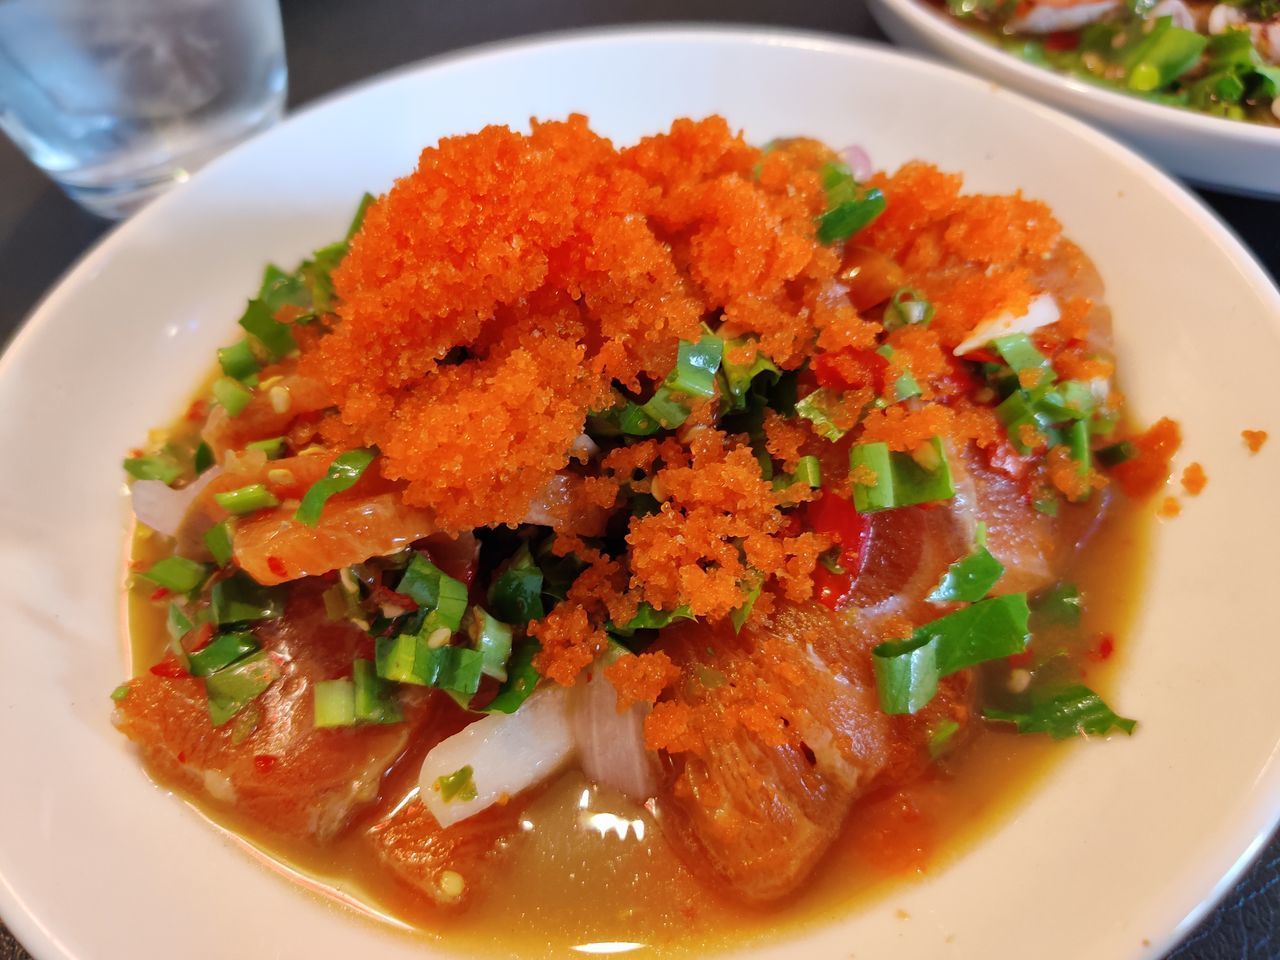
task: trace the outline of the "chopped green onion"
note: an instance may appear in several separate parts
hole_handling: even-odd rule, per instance
[[[850,451],[850,465],[855,474],[873,474],[876,482],[869,483],[856,479],[853,484],[854,504],[858,512],[864,513],[950,499],[955,493],[950,468],[941,439],[934,436],[914,455],[889,451],[887,444],[880,442],[855,444]],[[924,456],[931,462],[929,469],[920,464]]]
[[[724,344],[720,337],[705,334],[696,344],[685,341],[679,341],[677,365],[667,379],[665,384],[677,392],[705,398],[715,397],[716,393],[715,376],[722,363]]]
[[[1077,475],[1081,477],[1087,477],[1091,471],[1092,459],[1090,445],[1090,435],[1087,424],[1083,421],[1075,421],[1069,429],[1067,433],[1068,450],[1072,459],[1076,464]],[[1084,496],[1088,495],[1087,489]]]
[[[228,522],[224,520],[209,528],[203,535],[204,543],[219,566],[226,566],[231,560],[233,556],[233,546]]]
[[[120,684],[110,692],[110,699],[116,703],[123,701],[128,695],[130,691],[128,682]]]
[[[206,677],[205,683],[211,720],[215,727],[223,725],[269,688],[282,673],[278,663],[263,650]]]
[[[279,501],[268,489],[265,485],[258,483],[228,491],[214,494],[215,503],[232,515],[241,515],[279,506]]]
[[[414,554],[397,587],[397,592],[412,597],[421,612],[427,615],[422,629],[426,635],[443,625],[453,632],[459,630],[467,602],[467,588],[463,583],[447,575],[422,554]]]
[[[284,436],[250,442],[246,446],[246,450],[262,451],[269,460],[279,459],[283,454],[286,440]]]
[[[135,478],[145,480],[157,480],[167,485],[171,485],[183,472],[178,463],[168,456],[155,455],[125,459],[123,463],[124,469]]]
[[[189,654],[189,671],[193,676],[204,677],[231,665],[259,649],[259,644],[252,634],[245,632],[221,633],[214,637],[209,644],[199,650]]]
[[[208,568],[204,565],[180,556],[174,555],[161,560],[139,575],[175,593],[188,593],[199,587],[208,575]]]
[[[454,772],[437,778],[434,785],[440,793],[443,802],[448,803],[456,801],[463,802],[474,800],[477,796],[477,792],[473,782],[473,769],[469,764]]]
[[[316,526],[327,501],[336,494],[350,489],[360,478],[376,456],[376,452],[372,449],[358,448],[343,453],[332,461],[324,477],[312,485],[305,494],[295,514],[296,519],[309,526]]]
[[[1024,651],[1029,638],[1028,629],[1029,608],[1024,594],[1013,594],[983,600],[917,628],[909,639],[884,643],[873,648],[873,661],[882,710],[889,714],[915,714],[933,699],[941,679],[957,671],[986,661],[1003,658]]]
[[[1040,382],[1049,383],[1054,380],[1054,372],[1049,360],[1033,345],[1026,333],[1015,333],[993,339],[992,345],[1005,362],[1018,374],[1028,370],[1045,371]]]
[[[819,435],[830,441],[837,441],[848,431],[841,428],[833,421],[831,411],[837,399],[825,388],[819,388],[795,402],[795,414],[810,421]]]
[[[1130,89],[1139,92],[1150,92],[1166,87],[1197,64],[1208,43],[1208,38],[1195,31],[1174,27],[1171,17],[1161,17],[1145,42],[1140,45],[1140,57],[1129,66],[1127,84]]]
[[[214,381],[212,391],[215,401],[225,409],[228,415],[234,418],[240,414],[249,403],[252,395],[246,387],[238,381],[227,377],[221,377]]]
[[[799,458],[794,474],[795,481],[804,484],[812,489],[819,489],[822,485],[822,474],[820,462],[816,456],[808,455]]]
[[[359,231],[361,228],[368,209],[377,199],[371,194],[366,191],[362,197],[345,236],[345,240],[349,242]]]
[[[420,636],[417,646],[413,674],[425,685],[470,696],[475,693],[479,686],[483,663],[482,654],[474,650],[453,646],[430,647]]]
[[[310,297],[300,277],[296,274],[288,274],[273,264],[268,264],[265,270],[257,299],[264,303],[272,316],[286,304],[306,308],[310,306]]]
[[[503,622],[522,626],[533,620],[540,620],[545,614],[542,600],[543,572],[533,563],[527,543],[522,545],[504,571],[492,582],[488,594],[488,602],[497,617]]]
[[[375,666],[377,675],[388,680],[421,685],[423,682],[414,672],[418,640],[417,635],[410,633],[403,633],[393,637],[379,637],[375,642]]]
[[[1078,381],[1066,381],[1036,397],[1034,401],[1035,408],[1053,422],[1059,422],[1069,420],[1087,420],[1093,412],[1095,404],[1092,392],[1087,385]]]
[[[725,357],[722,367],[722,371],[727,388],[724,394],[727,401],[727,411],[740,411],[746,409],[748,393],[755,378],[766,374],[776,380],[780,373],[779,369],[758,349],[754,360],[749,366],[732,363],[728,358],[730,351],[752,342],[747,338],[739,338],[725,344]]]
[[[318,729],[346,727],[352,726],[356,723],[355,686],[351,679],[336,679],[315,682],[313,686],[313,708],[314,726]]]
[[[214,465],[215,459],[212,451],[208,444],[201,440],[195,449],[193,457],[193,466],[196,476],[199,476]]]
[[[1034,509],[1038,512],[1045,515],[1053,517],[1058,517],[1060,502],[1055,493],[1045,493],[1045,494],[1033,500],[1032,504]]]
[[[285,612],[284,594],[281,589],[262,586],[241,571],[215,583],[210,593],[210,609],[214,622],[218,624],[239,623],[279,618]]]
[[[968,556],[949,565],[939,584],[927,598],[930,602],[977,602],[986,596],[1004,572],[1004,566],[989,551],[985,545],[979,545],[976,551]]]
[[[1136,457],[1138,452],[1134,444],[1127,440],[1123,440],[1097,450],[1093,454],[1100,465],[1107,467],[1113,467]]]
[[[483,710],[487,713],[514,713],[534,691],[540,678],[533,661],[540,648],[536,641],[528,640],[515,650],[507,666],[508,678],[492,701]]]
[[[1083,608],[1083,598],[1077,586],[1069,582],[1061,581],[1033,596],[1031,604],[1036,619],[1072,627],[1079,625]]]
[[[510,626],[498,620],[481,608],[477,606],[471,608],[472,625],[475,632],[472,648],[481,654],[481,673],[503,683],[507,679],[506,664],[511,654],[512,646],[512,630]]]
[[[882,323],[885,329],[891,331],[907,325],[916,325],[927,326],[933,318],[936,308],[914,288],[905,287],[895,292],[885,309]]]
[[[741,631],[743,626],[749,618],[762,591],[763,583],[763,577],[757,577],[749,590],[743,603],[730,612],[730,620],[736,633]]]
[[[946,752],[953,738],[960,728],[959,723],[953,720],[945,720],[938,723],[931,731],[927,743],[928,751],[931,759],[936,760]]]
[[[1077,684],[1033,696],[1031,705],[1024,711],[1010,711],[988,708],[984,710],[984,717],[989,720],[1015,723],[1019,733],[1046,733],[1055,739],[1063,739],[1074,736],[1101,736],[1116,728],[1131,735],[1137,721],[1119,716],[1093,691],[1084,685]]]
[[[170,602],[166,617],[166,629],[171,639],[176,641],[187,635],[194,628],[194,624],[187,616],[179,604],[175,602]]]
[[[356,721],[362,723],[387,724],[400,722],[403,718],[402,708],[390,684],[378,676],[374,663],[366,659],[357,658],[353,664],[354,696],[354,712]]]
[[[297,345],[288,326],[276,320],[270,307],[261,300],[255,299],[250,301],[239,321],[241,327],[256,338],[265,348],[272,362],[277,362],[296,349]]]
[[[866,188],[857,183],[847,166],[841,163],[826,163],[822,169],[822,177],[827,196],[827,210],[817,218],[817,237],[820,243],[827,245],[845,240],[874,221],[886,208],[886,200],[879,188]]]
[[[229,347],[219,348],[217,352],[219,363],[226,376],[241,382],[253,381],[250,385],[256,385],[256,379],[260,366],[247,339],[242,340]]]
[[[636,613],[625,625],[612,627],[612,632],[624,637],[631,636],[637,629],[662,629],[679,619],[696,619],[686,604],[669,611],[658,611],[649,602],[641,601]]]
[[[658,388],[653,397],[634,413],[627,416],[626,423],[632,429],[623,431],[643,435],[639,432],[647,429],[647,425],[650,421],[663,429],[673,429],[683,424],[690,414],[690,410],[685,399],[670,386],[664,384]]]

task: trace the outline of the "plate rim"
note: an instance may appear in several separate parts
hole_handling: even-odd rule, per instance
[[[663,44],[707,41],[751,45],[776,45],[887,60],[907,60],[967,84],[990,85],[1025,108],[1041,114],[1151,180],[1170,203],[1218,246],[1246,283],[1280,314],[1280,289],[1249,246],[1202,198],[1123,142],[1060,109],[952,65],[889,44],[827,32],[750,23],[645,23],[547,31],[472,45],[402,64],[326,93],[287,114],[282,121],[231,148],[202,169],[215,168],[250,145],[337,102],[365,95],[371,88],[397,83],[402,77],[540,48],[631,42]],[[0,379],[7,378],[56,312],[58,303],[91,275],[116,246],[128,243],[133,233],[186,195],[200,175],[177,185],[129,219],[110,228],[68,266],[30,310],[0,349]],[[1280,805],[1275,805],[1261,817],[1265,824],[1178,924],[1155,937],[1138,952],[1155,958],[1179,943],[1220,901],[1259,855],[1280,823]],[[69,951],[27,905],[9,877],[0,872],[0,915],[12,933],[39,960],[84,960]],[[1130,98],[1109,94],[1127,103]]]

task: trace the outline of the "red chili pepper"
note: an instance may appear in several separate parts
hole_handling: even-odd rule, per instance
[[[397,607],[407,612],[412,612],[418,610],[418,605],[412,597],[394,591],[379,582],[371,589],[369,599],[377,604]]]
[[[149,601],[156,602],[162,601],[171,596],[171,591],[167,588],[162,586],[153,591],[149,597]]]
[[[1033,662],[1033,655],[1031,651],[1027,650],[1022,652],[1008,656],[1006,660],[1010,667],[1017,668],[1027,668],[1031,666]]]
[[[150,668],[152,674],[163,678],[176,679],[185,677],[189,674],[171,653]]]
[[[186,412],[185,417],[188,421],[195,422],[202,422],[207,418],[208,408],[208,404],[206,399],[201,398],[193,401]]]
[[[1096,645],[1088,653],[1089,659],[1098,662],[1102,662],[1110,658],[1114,652],[1115,646],[1115,641],[1113,636],[1107,632],[1099,635]]]
[[[839,564],[844,572],[836,573],[819,564],[814,571],[815,600],[832,609],[838,609],[846,602],[857,578],[865,565],[870,546],[870,520],[856,510],[852,502],[829,491],[824,491],[818,500],[810,502],[806,508],[806,515],[810,526],[815,532],[827,535],[840,549]]]
[[[276,765],[278,759],[275,755],[258,754],[253,757],[253,762],[255,767],[260,773],[265,774],[270,773]]]
[[[1049,34],[1044,41],[1045,49],[1058,52],[1074,50],[1079,46],[1080,37],[1078,32],[1065,30]]]
[[[845,604],[851,592],[855,576],[851,572],[835,573],[820,564],[814,568],[812,576],[815,591],[814,598],[817,602],[833,610],[841,609]]]
[[[269,570],[278,577],[287,578],[287,569],[282,559],[274,555],[268,555],[266,559],[266,563]]]

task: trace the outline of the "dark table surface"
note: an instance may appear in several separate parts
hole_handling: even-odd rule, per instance
[[[403,0],[282,0],[292,107],[386,69],[454,49],[503,38],[577,27],[663,20],[743,22],[802,27],[887,42],[859,0],[738,0],[734,3],[707,0]],[[82,212],[36,171],[7,140],[0,138],[0,342],[7,340],[33,306],[85,249],[109,229],[109,225]],[[1275,840],[1225,901],[1169,956],[1169,960],[1267,960],[1280,957],[1280,840]],[[1280,276],[1280,204],[1203,191],[1201,195],[1245,240],[1274,278]],[[0,960],[29,960],[29,956],[0,924]]]

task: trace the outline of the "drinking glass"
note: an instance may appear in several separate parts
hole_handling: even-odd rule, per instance
[[[287,86],[278,0],[0,0],[0,128],[71,197],[98,216],[121,218],[234,143],[275,122],[282,114]]]

